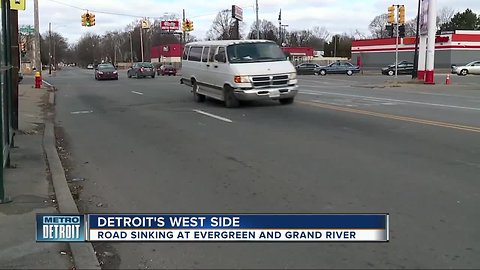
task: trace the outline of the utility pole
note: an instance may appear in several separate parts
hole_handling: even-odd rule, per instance
[[[141,23],[140,28],[140,38],[141,54],[141,59],[143,63],[144,61],[144,55],[143,40],[143,27]]]
[[[281,44],[279,44],[281,47],[283,42],[282,37],[282,30],[281,15],[281,8],[280,10],[278,19],[279,25],[279,43]]]
[[[395,18],[396,26],[396,42],[395,59],[395,79],[399,78],[398,77],[398,58],[399,34],[399,5],[397,5],[396,8],[396,20]]]
[[[49,74],[51,74],[52,70],[52,42],[51,27],[51,23],[49,23]]]
[[[182,44],[185,44],[186,43],[185,36],[185,31],[183,31],[183,27],[182,28]],[[183,16],[182,23],[182,27],[183,25],[184,24],[186,20],[185,9],[183,9]]]
[[[130,56],[131,64],[133,67],[133,47],[132,38],[132,34],[131,32],[129,33],[130,39]]]
[[[334,35],[334,57],[336,57],[337,45],[337,37],[338,36]]]
[[[40,42],[39,21],[39,7],[38,0],[34,0],[34,26],[35,30],[34,47],[33,49],[34,53],[34,65],[37,71],[41,72],[42,70],[41,59],[40,46]]]
[[[259,16],[258,12],[259,14],[258,0],[256,0],[256,24],[257,36],[257,40],[260,39],[260,35],[259,22]]]

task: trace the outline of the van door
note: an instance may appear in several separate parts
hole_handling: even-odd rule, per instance
[[[228,61],[227,62],[226,48],[223,46],[219,46],[216,53],[214,57],[214,62],[212,63],[213,67],[212,72],[210,73],[213,78],[212,82],[214,82],[214,95],[218,97],[218,99],[223,100],[223,86],[226,81],[232,81],[234,75],[231,73]]]

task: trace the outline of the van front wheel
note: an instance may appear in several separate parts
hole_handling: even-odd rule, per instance
[[[294,98],[292,97],[293,98],[288,98],[280,99],[279,102],[283,105],[292,104],[294,102]]]
[[[192,91],[193,93],[194,101],[200,103],[205,101],[205,95],[199,94],[198,91],[199,87],[197,83],[195,82],[194,82],[192,87],[193,87]]]
[[[234,89],[229,86],[225,86],[224,89],[224,96],[225,106],[228,108],[234,108],[239,106],[240,105],[239,101],[234,95]]]

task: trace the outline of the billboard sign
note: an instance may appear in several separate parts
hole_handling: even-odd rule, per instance
[[[161,29],[165,31],[176,31],[180,29],[180,22],[177,20],[167,20],[165,21],[161,21]]]
[[[243,19],[243,9],[241,7],[234,5],[232,5],[232,18],[236,19],[237,20],[242,21]]]
[[[427,35],[428,31],[428,16],[429,4],[429,0],[422,0],[421,6],[420,19],[420,35]]]

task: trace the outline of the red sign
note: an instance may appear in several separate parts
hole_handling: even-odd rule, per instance
[[[232,18],[241,21],[243,20],[243,9],[241,7],[234,5],[232,5]]]
[[[449,42],[449,36],[436,36],[435,41],[435,43],[442,43]]]
[[[161,29],[167,31],[175,31],[180,29],[180,25],[179,21],[175,20],[170,20],[168,21],[161,21]]]

